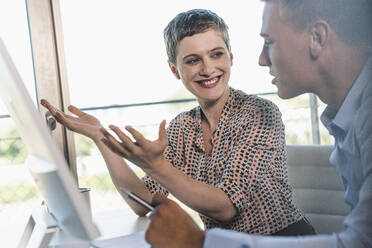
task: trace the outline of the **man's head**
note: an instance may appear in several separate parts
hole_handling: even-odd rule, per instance
[[[266,40],[258,64],[270,67],[270,72],[274,77],[273,83],[277,85],[279,97],[286,99],[308,92],[316,93],[323,101],[336,107],[341,103],[360,71],[370,50],[372,37],[371,33],[372,5],[370,0],[267,0],[264,11],[261,36]]]
[[[213,29],[220,32],[227,47],[230,49],[230,45],[228,32],[228,28],[223,19],[211,11],[202,9],[194,9],[179,14],[168,24],[164,31],[164,38],[169,62],[170,62],[176,66],[177,48],[179,42],[186,37],[196,34],[202,33],[210,29]]]
[[[279,4],[280,10],[280,15],[291,23],[299,30],[303,30],[307,28],[315,21],[321,19],[327,22],[342,40],[351,45],[371,46],[372,36],[372,0],[262,0],[265,2],[275,2]]]

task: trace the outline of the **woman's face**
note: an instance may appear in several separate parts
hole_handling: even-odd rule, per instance
[[[205,32],[186,37],[178,43],[177,56],[177,65],[170,64],[171,69],[175,76],[182,81],[185,86],[192,94],[196,96],[200,104],[210,104],[215,102],[227,95],[228,97],[228,83],[230,76],[232,61],[232,55],[225,43],[220,32],[213,29],[210,29]]]

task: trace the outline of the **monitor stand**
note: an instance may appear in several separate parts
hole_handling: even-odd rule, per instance
[[[64,232],[59,227],[52,214],[48,211],[45,203],[43,202],[40,207],[35,210],[30,216],[23,232],[21,239],[19,243],[18,248],[40,248],[55,247],[62,248],[66,247],[73,248],[89,248],[89,241],[78,239]]]

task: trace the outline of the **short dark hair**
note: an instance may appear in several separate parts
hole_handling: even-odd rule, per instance
[[[169,62],[176,64],[177,48],[178,42],[182,40],[183,38],[207,31],[209,29],[213,29],[221,32],[224,41],[228,49],[230,49],[230,44],[229,40],[228,27],[223,19],[213,12],[209,10],[201,9],[193,9],[186,12],[180,13],[169,22],[163,33]]]
[[[289,21],[297,28],[303,30],[309,26],[310,24],[318,19],[322,19],[329,23],[332,28],[343,41],[351,45],[355,44],[370,47],[372,42],[372,0],[262,0],[265,2],[277,2],[280,4],[280,8],[284,8],[290,10],[289,15],[287,15]]]

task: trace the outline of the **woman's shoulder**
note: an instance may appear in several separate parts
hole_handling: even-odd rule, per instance
[[[250,111],[257,112],[263,112],[261,111],[268,112],[266,111],[273,112],[279,112],[279,109],[277,105],[270,100],[268,99],[263,98],[257,95],[252,94],[248,94],[244,92],[241,90],[234,90],[235,97],[240,103],[240,109],[243,111],[247,111],[252,112]]]
[[[198,116],[200,113],[199,106],[196,107],[190,110],[179,113],[177,116],[170,121],[169,126],[172,127],[178,126],[179,128],[183,127],[192,126],[197,122]]]

